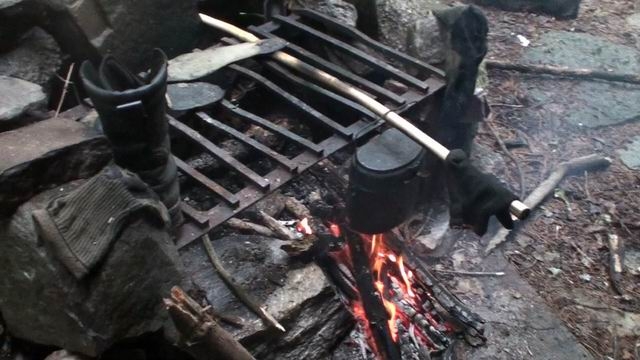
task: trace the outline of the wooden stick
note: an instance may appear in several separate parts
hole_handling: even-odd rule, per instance
[[[264,236],[269,237],[276,237],[276,234],[270,229],[264,226],[256,224],[235,218],[229,219],[229,220],[224,224],[236,230],[251,232]]]
[[[255,358],[229,333],[220,326],[197,302],[192,299],[180,288],[174,287],[171,291],[171,297],[163,300],[171,318],[182,337],[182,345],[185,350],[198,360],[208,360],[213,358],[235,360],[255,360]]]
[[[541,74],[582,79],[598,79],[617,82],[622,82],[636,84],[640,84],[640,75],[634,74],[625,74],[587,69],[572,69],[565,67],[561,67],[545,65],[539,65],[519,64],[498,60],[487,60],[486,63],[487,68],[515,71],[526,73]]]
[[[297,239],[296,235],[290,230],[279,222],[274,218],[263,211],[259,211],[258,214],[262,222],[271,230],[275,233],[276,237],[280,238],[280,239],[292,241]]]
[[[390,109],[360,90],[323,71],[316,68],[282,51],[278,51],[270,55],[276,60],[328,86],[363,105],[409,137],[430,151],[442,160],[446,159],[449,153],[448,149],[399,115]],[[201,20],[208,25],[231,34],[240,40],[251,42],[260,41],[256,36],[233,25],[203,14],[199,14]],[[529,209],[521,202],[516,200],[511,203],[510,211],[516,218],[523,219],[529,215]]]
[[[561,182],[563,178],[570,174],[577,173],[582,173],[585,171],[591,171],[608,167],[611,163],[611,159],[593,154],[588,156],[578,158],[559,164],[549,177],[538,186],[524,201],[527,206],[532,209],[536,207],[549,195],[553,192],[557,185]],[[485,253],[488,254],[499,245],[506,241],[507,237],[512,230],[501,228],[488,243],[485,249]]]
[[[310,218],[311,214],[308,208],[300,201],[293,197],[287,197],[285,201],[285,208],[299,219]]]
[[[609,232],[608,237],[608,244],[610,255],[609,273],[611,280],[612,288],[620,295],[624,295],[624,291],[621,285],[622,279],[622,275],[624,268],[623,264],[624,262],[624,245],[622,239],[618,237],[618,235]]]
[[[503,272],[485,272],[463,271],[449,270],[439,269],[435,269],[432,271],[436,272],[448,274],[464,275],[469,276],[494,276],[498,277],[503,276],[506,274]]]
[[[210,261],[222,280],[239,299],[251,310],[269,325],[274,327],[283,332],[287,330],[270,314],[266,310],[265,308],[260,306],[258,302],[251,296],[233,279],[232,275],[227,272],[214,249],[208,235],[204,234],[202,237],[202,241]]]
[[[63,88],[61,96],[55,113],[54,118],[57,118],[60,112],[68,90],[68,87],[75,63],[72,63],[70,66],[65,79]]]

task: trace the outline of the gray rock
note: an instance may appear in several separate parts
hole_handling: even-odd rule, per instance
[[[39,28],[34,28],[29,31],[20,39],[19,46],[10,52],[0,54],[0,74],[17,78],[35,83],[46,88],[50,88],[51,82],[55,75],[62,65],[63,61],[63,56],[59,47],[55,40],[43,30]]]
[[[632,28],[637,30],[640,29],[640,13],[634,13],[626,19],[627,24]]]
[[[523,60],[529,63],[562,66],[576,69],[582,68],[633,74],[640,72],[640,56],[634,48],[613,43],[607,39],[583,33],[578,33],[559,31],[552,31],[545,34],[528,48],[523,55]]]
[[[96,134],[84,125],[76,122],[75,119],[60,118],[47,120],[12,131],[0,133],[0,193],[0,218],[10,215],[21,204],[39,192],[77,179],[88,178],[98,172],[111,158],[111,151],[105,138]]]
[[[525,111],[527,116],[540,117],[553,124],[565,121],[577,126],[582,126],[593,128],[612,125],[640,119],[640,86],[627,84],[600,82],[577,82],[570,80],[548,79],[525,84],[526,92],[533,104],[545,104],[544,109],[540,110]],[[567,108],[567,102],[573,105]]]
[[[559,18],[575,18],[577,17],[581,0],[474,0],[474,2],[480,5],[492,6],[509,11],[527,11],[540,12],[552,15]]]
[[[4,94],[0,98],[0,122],[4,122],[16,119],[28,111],[40,108],[44,106],[46,102],[46,96],[41,86],[16,78],[0,75],[0,93]]]
[[[3,265],[3,274],[0,280],[0,310],[4,316],[7,327],[13,336],[40,344],[52,345],[91,356],[97,356],[115,342],[159,330],[165,323],[167,314],[163,307],[162,299],[174,285],[182,285],[182,274],[177,252],[169,234],[141,218],[129,224],[123,231],[100,266],[80,283],[37,238],[31,214],[33,210],[41,208],[53,197],[70,190],[75,184],[68,184],[63,187],[49,190],[40,194],[21,206],[11,219],[0,220],[0,261]]]
[[[631,169],[636,170],[640,170],[640,137],[635,137],[632,143],[626,146],[626,148],[618,151],[621,160],[625,165]]]
[[[126,65],[135,68],[146,69],[145,62],[152,49],[159,48],[165,51],[170,58],[193,48],[198,35],[200,26],[197,16],[197,0],[172,1],[140,0],[136,1],[120,0],[78,0],[65,3],[71,13],[90,41],[101,53],[114,55]]]
[[[358,17],[358,13],[356,8],[354,5],[342,0],[300,0],[301,5],[335,18],[339,21],[347,25],[355,27]]]
[[[368,7],[372,8],[375,19],[368,19],[371,21],[376,21],[378,26],[377,31],[380,41],[398,50],[406,51],[408,29],[419,20],[429,17],[432,10],[442,8],[445,6],[440,0],[369,0],[365,3],[372,3]],[[366,16],[359,11],[361,17]]]
[[[437,19],[432,13],[418,20],[410,26],[408,32],[406,50],[408,54],[431,64],[440,63],[445,60],[445,44],[444,39],[440,31],[440,26]]]
[[[200,244],[189,246],[181,251],[181,257],[194,283],[205,293],[213,308],[220,312],[240,317],[245,320],[245,326],[241,328],[228,328],[235,338],[246,344],[256,358],[268,360],[327,359],[329,351],[334,347],[336,341],[350,330],[352,323],[351,317],[333,292],[322,270],[314,264],[293,267],[290,263],[287,254],[279,248],[286,242],[259,236],[244,236],[232,235],[224,238],[214,240],[213,244],[226,269],[233,275],[237,282],[262,303],[266,308],[287,330],[285,334],[274,332],[269,329],[231,293],[211,266],[205,252]]]
[[[183,111],[200,108],[213,104],[220,100],[224,95],[224,91],[219,87],[210,83],[202,82],[196,82],[192,83],[180,83],[167,85],[167,95],[169,99],[168,105],[171,110],[179,111]]]
[[[3,9],[16,5],[24,1],[25,0],[0,0],[0,10]]]

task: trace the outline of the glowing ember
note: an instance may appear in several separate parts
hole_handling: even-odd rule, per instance
[[[333,223],[331,224],[330,225],[330,230],[332,235],[337,238],[338,237],[342,236],[341,235],[340,229],[338,225]]]
[[[309,218],[302,218],[304,219],[300,220],[296,226],[296,230],[301,233],[306,235],[310,235],[314,233],[313,232],[309,224],[308,219]]]

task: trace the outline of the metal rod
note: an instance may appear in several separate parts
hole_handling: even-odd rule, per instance
[[[349,85],[343,82],[339,79],[325,72],[313,67],[286,53],[279,51],[271,55],[274,59],[282,63],[295,69],[300,72],[329,86],[335,90],[357,101],[382,118],[409,137],[429,150],[442,160],[445,160],[449,154],[449,150],[441,144],[405,119],[382,104],[356,88]],[[240,39],[246,41],[254,42],[260,40],[256,36],[233,25],[219,20],[203,14],[199,14],[202,21],[208,25],[231,34]],[[524,219],[529,213],[529,208],[519,200],[511,202],[510,209],[511,214],[520,219]]]
[[[220,160],[228,167],[237,171],[247,180],[258,187],[263,190],[268,190],[270,186],[269,181],[259,175],[242,163],[230,155],[224,150],[220,148],[194,130],[174,119],[170,119],[169,123],[174,128],[187,136],[205,148],[209,152]]]
[[[297,172],[297,165],[295,164],[285,156],[278,153],[267,146],[257,141],[229,126],[211,117],[207,114],[203,112],[197,112],[195,115],[211,126],[235,138],[241,142],[267,156],[292,172]]]
[[[239,204],[239,199],[235,195],[219,184],[212,180],[207,177],[177,157],[173,156],[178,169],[194,180],[198,182],[222,198],[224,202],[233,207],[237,207]]]

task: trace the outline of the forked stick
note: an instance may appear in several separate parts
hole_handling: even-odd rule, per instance
[[[409,137],[429,150],[442,160],[446,159],[449,154],[449,150],[405,119],[382,104],[358,89],[325,72],[310,65],[282,51],[271,54],[272,58],[326,85],[358,102],[376,114]],[[248,42],[255,42],[260,40],[258,37],[233,25],[200,13],[200,18],[205,24],[230,34],[239,39]],[[510,213],[519,219],[525,219],[529,213],[528,207],[520,201],[516,200],[511,203]]]

